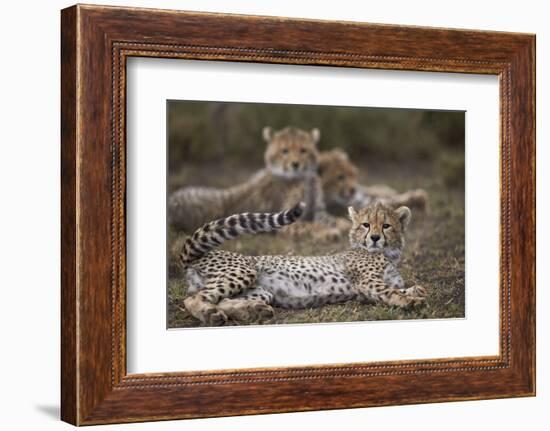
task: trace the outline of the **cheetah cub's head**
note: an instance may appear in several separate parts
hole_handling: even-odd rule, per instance
[[[268,143],[265,155],[265,160],[267,168],[276,175],[288,178],[301,178],[315,173],[317,168],[318,155],[317,144],[320,138],[320,131],[317,129],[313,129],[309,132],[293,127],[287,127],[279,131],[274,131],[269,127],[263,128],[263,138]]]
[[[350,231],[350,245],[354,248],[362,248],[372,252],[384,252],[388,258],[395,259],[399,259],[402,250],[404,246],[404,234],[411,218],[411,212],[409,208],[404,206],[394,210],[379,203],[375,203],[357,211],[350,207],[348,209],[350,217],[352,221],[352,227]]]
[[[327,204],[332,205],[348,205],[354,197],[356,193],[358,184],[358,168],[350,161],[347,153],[341,149],[337,148],[329,151],[324,151],[320,153],[318,170],[321,180],[325,199]]]

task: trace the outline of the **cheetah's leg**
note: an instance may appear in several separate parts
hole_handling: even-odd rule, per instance
[[[321,223],[314,222],[310,229],[308,233],[314,241],[319,242],[334,242],[346,237],[347,233],[343,230],[338,227],[333,227],[320,224]]]
[[[400,307],[404,308],[412,306],[418,305],[424,302],[427,295],[425,288],[418,286],[414,286],[407,288],[396,288],[388,285],[381,279],[369,279],[367,280],[363,280],[357,288],[360,298],[364,299],[368,301],[381,302],[387,305]]]
[[[395,207],[403,206],[407,206],[411,208],[417,209],[424,212],[429,213],[429,202],[428,195],[426,191],[422,189],[414,189],[403,193],[392,196],[381,198],[380,201],[385,204]]]
[[[269,320],[274,316],[274,311],[270,304],[273,299],[273,294],[261,288],[255,288],[249,290],[242,294],[234,298],[225,298],[218,303],[218,308],[226,314],[231,319],[238,322],[247,322]]]
[[[216,305],[225,298],[231,298],[243,292],[254,284],[256,277],[256,270],[249,268],[245,271],[241,271],[236,275],[226,274],[208,281],[204,289],[189,297],[184,300],[184,304],[189,313],[206,325],[211,326],[217,326],[222,325],[227,321],[228,317],[222,309]]]
[[[338,229],[329,227],[317,222],[308,222],[300,221],[285,227],[280,231],[280,235],[288,238],[295,239],[310,238],[318,242],[331,242],[336,241],[341,238],[341,234]]]
[[[316,215],[316,222],[322,225],[326,226],[326,228],[338,233],[338,237],[347,236],[351,227],[350,220],[330,214],[325,210],[323,211],[319,211]]]
[[[310,238],[317,242],[327,243],[330,242],[334,242],[346,237],[349,230],[349,224],[337,226],[329,226],[323,223],[315,221],[311,222],[299,221],[291,225],[287,226],[280,230],[280,234],[288,238],[297,239]]]

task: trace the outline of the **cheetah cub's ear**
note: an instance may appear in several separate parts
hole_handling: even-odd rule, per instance
[[[356,218],[357,218],[358,214],[355,209],[351,206],[349,206],[348,209],[348,213],[350,218],[352,222],[355,222]]]
[[[262,133],[263,138],[266,142],[270,142],[273,136],[273,130],[271,127],[267,126],[263,128]]]
[[[411,210],[407,207],[406,206],[402,206],[395,210],[395,214],[396,214],[402,226],[403,230],[407,228],[412,216]]]
[[[319,142],[320,138],[320,130],[317,128],[313,128],[310,133],[313,140],[314,144],[316,144]]]

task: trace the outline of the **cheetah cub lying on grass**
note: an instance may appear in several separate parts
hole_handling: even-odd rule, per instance
[[[404,232],[411,218],[411,212],[406,206],[394,210],[378,203],[357,211],[349,207],[352,225],[349,235],[351,249],[337,254],[316,257],[294,256],[248,256],[226,251],[212,251],[219,245],[242,234],[273,231],[295,222],[303,214],[304,204],[300,203],[292,209],[278,213],[251,213],[237,214],[208,223],[198,230],[185,242],[181,256],[186,273],[190,296],[183,301],[189,313],[206,325],[220,325],[229,320],[247,322],[273,317],[273,306],[294,309],[306,308],[354,300],[383,303],[391,306],[406,307],[422,303],[426,296],[426,290],[420,286],[404,287],[404,283],[395,266],[400,258],[404,243]]]

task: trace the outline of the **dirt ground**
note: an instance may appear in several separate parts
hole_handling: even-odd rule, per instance
[[[432,163],[405,167],[389,165],[369,166],[369,176],[361,181],[366,184],[386,184],[400,191],[415,188],[423,188],[428,192],[430,200],[430,211],[426,215],[413,210],[413,217],[407,233],[404,255],[399,267],[406,285],[417,284],[424,286],[429,292],[425,305],[406,310],[380,305],[370,305],[351,302],[335,305],[327,305],[320,308],[290,311],[276,308],[274,317],[262,324],[287,324],[381,320],[451,318],[464,317],[465,303],[465,283],[464,202],[463,169],[449,175],[449,168],[444,172]],[[338,242],[320,245],[307,240],[293,241],[272,235],[244,236],[224,244],[223,248],[248,254],[279,254],[320,255],[344,250],[347,246],[347,236]],[[176,255],[187,235],[170,230],[168,236],[169,252],[168,309],[168,328],[174,328],[199,326],[199,322],[190,316],[183,307],[182,301],[186,296],[186,284],[176,265]],[[170,191],[180,186],[196,184],[219,186],[246,179],[253,171],[242,167],[225,167],[224,171],[216,170],[215,179],[206,174],[213,171],[203,166],[182,166],[181,170],[170,176],[168,186]]]

